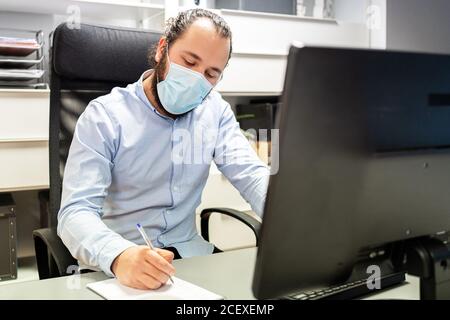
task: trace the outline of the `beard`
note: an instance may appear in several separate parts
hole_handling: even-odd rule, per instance
[[[151,84],[151,90],[152,94],[155,99],[157,104],[158,104],[158,107],[166,111],[161,102],[157,91],[157,86],[158,82],[162,81],[165,75],[165,72],[167,64],[167,54],[164,54],[158,63],[157,62],[154,68],[154,76],[152,77]]]

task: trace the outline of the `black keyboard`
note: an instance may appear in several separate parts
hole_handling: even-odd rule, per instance
[[[367,279],[357,281],[335,286],[306,292],[300,292],[284,297],[284,299],[293,300],[317,300],[321,299],[326,300],[345,300],[358,298],[366,295],[375,293],[384,289],[403,283],[405,280],[405,273],[401,272],[401,273],[388,274],[380,278],[380,289],[370,289],[367,285]]]

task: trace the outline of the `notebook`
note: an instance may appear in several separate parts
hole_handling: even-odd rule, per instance
[[[116,278],[87,284],[87,288],[88,288],[104,298],[108,300],[221,300],[225,298],[198,286],[178,278],[172,277],[174,282],[173,284],[169,282],[158,289],[154,290],[140,290],[121,285]]]

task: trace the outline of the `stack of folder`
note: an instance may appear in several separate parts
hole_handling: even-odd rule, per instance
[[[42,78],[45,72],[43,69],[43,60],[44,58],[42,53],[43,45],[39,40],[41,38],[41,32],[36,32],[36,38],[24,37],[15,37],[5,36],[0,28],[0,87],[17,87],[21,88],[38,87],[42,84]],[[10,32],[12,30],[6,30]]]

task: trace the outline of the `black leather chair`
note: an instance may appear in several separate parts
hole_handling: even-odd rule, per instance
[[[68,267],[77,263],[56,233],[57,216],[60,206],[63,173],[75,126],[78,118],[85,109],[89,102],[99,96],[109,93],[114,86],[125,86],[136,81],[145,69],[149,68],[147,56],[151,46],[159,40],[161,34],[153,31],[111,27],[82,24],[79,29],[71,29],[65,24],[60,24],[53,33],[50,54],[50,86],[51,90],[50,103],[50,134],[49,138],[50,168],[50,187],[48,205],[41,206],[48,209],[48,228],[40,229],[33,232],[39,277],[43,279],[67,275]],[[252,229],[258,242],[258,234],[260,223],[247,214],[227,208],[212,208],[201,211],[201,234],[209,242],[208,222],[211,214],[215,212],[228,215],[239,220]],[[41,200],[45,201],[45,197],[41,195]]]

